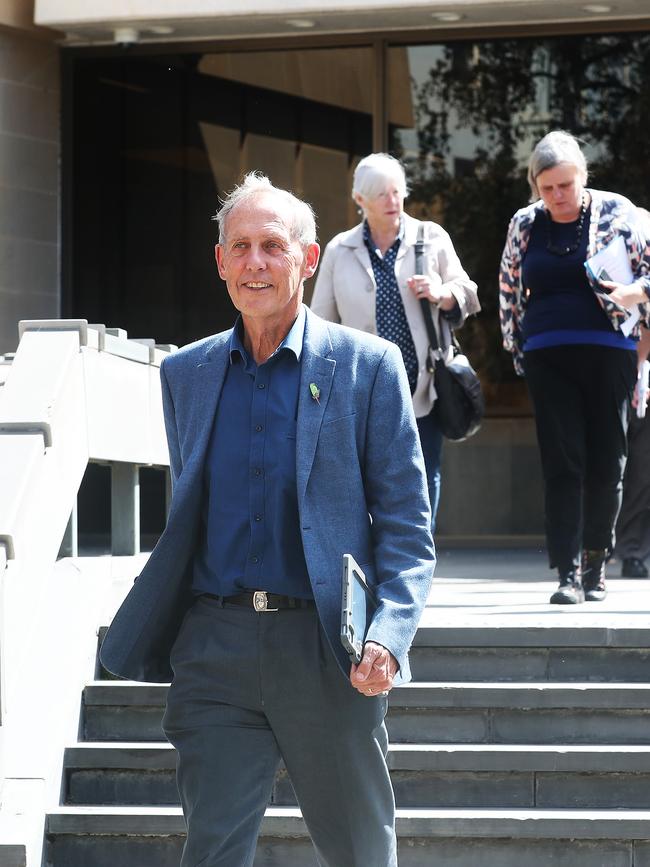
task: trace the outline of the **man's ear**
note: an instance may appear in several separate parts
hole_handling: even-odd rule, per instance
[[[224,266],[223,261],[224,252],[223,251],[223,247],[219,244],[215,244],[215,258],[217,265],[219,275],[221,279],[225,280]]]
[[[306,279],[312,276],[315,272],[317,268],[320,256],[320,247],[316,242],[308,246],[305,256],[304,277]]]

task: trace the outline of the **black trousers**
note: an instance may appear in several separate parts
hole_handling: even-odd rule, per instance
[[[614,544],[614,527],[621,503],[622,482],[627,454],[626,436],[630,413],[630,399],[636,379],[636,352],[594,345],[566,345],[530,351],[525,354],[524,369],[535,415],[545,488],[545,525],[550,566],[565,571],[579,564],[582,549],[611,550]]]
[[[633,414],[628,433],[628,445],[629,453],[623,486],[623,499],[616,529],[616,554],[620,559],[634,557],[644,560],[650,556],[650,414],[645,418],[639,419]]]

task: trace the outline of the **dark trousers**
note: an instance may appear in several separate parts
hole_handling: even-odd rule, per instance
[[[623,487],[623,499],[616,530],[616,554],[621,559],[633,557],[644,560],[650,556],[650,414],[645,418],[639,419],[633,414],[628,433],[628,446],[629,452]]]
[[[525,354],[524,366],[527,383],[534,408],[545,488],[545,523],[550,566],[565,572],[579,563],[582,549],[612,550],[614,542],[614,525],[620,508],[623,476],[627,452],[626,436],[630,410],[630,399],[636,378],[636,352],[593,345],[568,345],[530,351]]]
[[[181,867],[250,867],[254,861],[257,837],[281,758],[283,758],[321,867],[397,867],[394,822],[394,798],[386,763],[388,743],[384,719],[388,700],[383,696],[366,697],[354,690],[338,667],[314,610],[291,609],[260,613],[200,596],[185,618],[172,652],[173,679],[163,722],[164,733],[177,750],[177,782],[188,829]]]
[[[432,514],[431,529],[432,534],[435,533],[436,519],[440,499],[441,481],[440,464],[441,466],[442,434],[431,411],[428,415],[416,419],[423,454]]]

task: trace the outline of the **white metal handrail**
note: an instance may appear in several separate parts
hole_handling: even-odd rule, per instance
[[[42,804],[50,803],[59,782],[63,740],[76,730],[78,710],[74,697],[87,677],[96,643],[100,588],[89,587],[68,572],[60,586],[53,586],[54,566],[88,461],[101,461],[114,465],[113,494],[121,495],[131,509],[133,538],[137,503],[128,490],[137,484],[137,467],[142,466],[169,466],[162,411],[159,368],[164,356],[176,347],[159,347],[151,340],[129,340],[122,330],[90,325],[84,320],[21,321],[19,346],[10,364],[3,364],[0,394],[0,750],[0,844],[6,828],[17,827],[28,845],[28,864],[39,864],[42,833]],[[43,674],[50,666],[54,669],[49,679]],[[128,514],[128,508],[114,511]]]

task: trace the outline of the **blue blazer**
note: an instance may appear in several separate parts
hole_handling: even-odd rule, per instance
[[[342,554],[351,552],[376,590],[379,604],[366,637],[390,649],[400,666],[397,682],[410,680],[408,652],[429,592],[435,564],[425,472],[406,374],[398,347],[375,336],[326,322],[307,309],[297,421],[296,462],[299,512],[305,557],[320,620],[342,670],[348,676],[351,664],[340,642]],[[194,555],[201,530],[204,460],[229,359],[228,346],[231,330],[189,345],[166,358],[161,368],[164,411],[174,492],[167,525],[143,570],[115,616],[101,647],[101,662],[111,672],[132,680],[166,682],[172,679],[169,655],[183,618],[192,601],[191,585]],[[317,402],[310,393],[311,382],[321,391]]]

